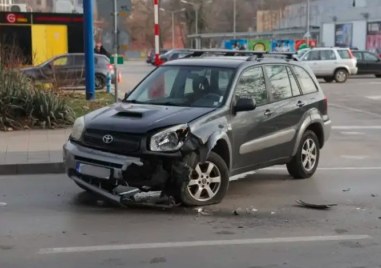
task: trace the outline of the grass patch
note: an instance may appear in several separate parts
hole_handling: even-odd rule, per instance
[[[81,92],[77,92],[63,93],[60,94],[64,99],[68,106],[72,109],[75,114],[75,117],[79,117],[97,109],[113,104],[115,100],[114,95],[103,92],[96,92],[96,96],[95,100],[91,101],[87,101],[86,98],[85,93]]]

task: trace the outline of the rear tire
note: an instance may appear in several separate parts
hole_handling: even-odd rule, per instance
[[[183,203],[188,206],[201,206],[215,204],[221,202],[228,189],[229,183],[229,175],[228,168],[225,162],[218,154],[211,152],[206,162],[193,164],[191,173],[189,175],[191,180],[184,180],[177,191],[179,192],[178,196]]]
[[[334,78],[337,83],[345,83],[347,80],[349,76],[349,74],[347,70],[343,69],[339,69],[335,71]]]
[[[303,135],[298,148],[296,155],[292,159],[287,165],[287,169],[290,175],[296,179],[301,179],[310,178],[315,172],[317,168],[319,163],[320,151],[320,147],[318,139],[316,135],[313,131],[307,130]]]
[[[102,75],[98,75],[98,73],[95,77],[95,87],[98,91],[99,90],[103,89],[106,85],[106,78]]]
[[[325,82],[330,83],[334,81],[335,79],[332,77],[325,77],[324,80]]]
[[[374,75],[377,77],[375,78],[381,78],[381,74]]]

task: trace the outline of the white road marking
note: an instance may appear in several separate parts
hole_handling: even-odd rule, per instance
[[[102,251],[131,250],[158,249],[169,248],[185,248],[190,247],[213,246],[251,245],[265,244],[278,243],[305,242],[319,242],[335,241],[358,240],[370,239],[372,237],[368,235],[339,235],[335,236],[316,236],[294,237],[263,238],[249,239],[220,240],[202,241],[167,242],[159,243],[126,244],[114,245],[85,246],[81,247],[44,248],[39,250],[38,254],[47,254],[70,253],[97,252]]]
[[[377,95],[379,96],[366,96],[366,98],[373,100],[381,100],[381,95]]]
[[[346,106],[333,103],[329,103],[329,107],[337,108],[350,111],[355,112],[361,113],[369,115],[376,117],[381,118],[381,114],[375,113],[360,109],[353,108]]]
[[[332,126],[332,129],[335,130],[381,130],[381,125],[363,125],[365,126],[354,125],[350,126],[350,125],[340,125],[338,126]]]
[[[355,170],[381,170],[381,167],[319,167],[318,166],[317,171],[321,170],[325,171],[324,170],[330,171],[330,170],[334,171],[338,171]],[[270,168],[261,169],[264,170],[274,171],[283,170],[287,170],[286,167],[268,167]]]
[[[346,131],[341,131],[343,132],[339,132],[343,135],[365,135],[365,133],[363,132]]]
[[[7,203],[3,202],[0,202],[0,207],[4,207],[7,206]]]
[[[342,155],[339,157],[347,159],[359,160],[363,160],[367,158],[369,158],[369,156],[365,155]]]

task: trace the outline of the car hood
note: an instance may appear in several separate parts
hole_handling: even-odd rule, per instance
[[[215,110],[215,108],[180,107],[176,106],[167,106],[151,105],[133,104],[121,103],[97,110],[85,116],[85,122],[86,128],[91,129],[105,130],[139,134],[143,134],[153,130],[180,124],[188,123],[198,118]]]

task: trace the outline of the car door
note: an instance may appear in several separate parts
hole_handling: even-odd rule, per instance
[[[363,55],[364,60],[364,64],[366,68],[368,74],[381,74],[381,62],[378,56],[375,54],[368,52],[364,52]]]
[[[320,51],[318,50],[312,50],[308,52],[302,57],[302,61],[303,61],[308,64],[308,65],[312,70],[315,75],[318,76],[321,74],[322,70],[322,68],[320,60]]]
[[[333,75],[335,71],[338,66],[338,62],[336,53],[331,49],[327,49],[325,50],[321,50],[319,60],[320,58],[319,67],[319,75],[328,77],[333,76]]]
[[[72,77],[71,84],[74,86],[84,85],[85,79],[85,60],[84,55],[75,55],[73,58],[72,74],[71,79]],[[96,69],[97,67],[97,63],[96,59],[99,57],[95,56],[95,61],[94,61]]]
[[[285,158],[290,156],[292,151],[299,123],[305,111],[305,105],[306,101],[304,100],[298,85],[292,71],[289,66],[280,64],[271,64],[264,67],[268,82],[268,88],[272,109],[272,115],[271,124],[273,124],[275,131],[272,135],[271,147],[267,149],[269,154],[266,159],[275,160]]]
[[[359,51],[352,51],[353,55],[356,57],[357,61],[358,73],[356,74],[367,74],[368,72],[368,68],[365,63],[363,57],[363,52]]]
[[[272,106],[269,101],[265,77],[262,67],[256,66],[254,67],[249,67],[243,71],[241,73],[236,86],[234,95],[233,106],[238,98],[252,98],[256,103],[256,109],[251,111],[241,112],[232,115],[231,121],[233,148],[233,170],[239,170],[246,171],[260,163],[269,160],[270,156],[269,147],[269,142],[271,142],[268,137],[272,135],[276,130],[276,126],[272,123],[273,115]]]
[[[70,78],[72,75],[72,60],[73,62],[72,56],[66,55],[58,57],[52,61],[53,79],[55,84],[59,87],[67,86],[69,85],[71,80]]]

